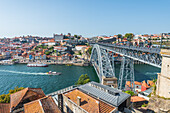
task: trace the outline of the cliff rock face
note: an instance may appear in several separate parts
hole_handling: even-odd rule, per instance
[[[170,100],[166,100],[162,98],[158,98],[157,96],[152,96],[151,98],[150,96],[148,107],[148,109],[153,111],[157,113],[170,113]]]

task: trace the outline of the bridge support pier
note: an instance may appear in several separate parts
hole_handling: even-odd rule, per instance
[[[112,87],[117,88],[117,78],[115,77],[111,77],[107,78],[104,76],[102,76],[102,84],[105,85]]]
[[[121,63],[121,66],[119,75],[118,88],[119,89],[123,90],[123,87],[124,85],[125,87],[126,90],[128,90],[135,91],[134,80],[134,66],[133,59],[131,59],[127,57],[124,56]],[[128,85],[126,85],[126,87],[125,84],[128,83]]]

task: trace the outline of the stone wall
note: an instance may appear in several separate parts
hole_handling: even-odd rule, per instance
[[[163,50],[165,49],[161,50],[162,58],[162,63],[161,72],[162,73],[158,74],[157,85],[157,89],[156,94],[162,97],[169,98],[170,98],[170,50]]]

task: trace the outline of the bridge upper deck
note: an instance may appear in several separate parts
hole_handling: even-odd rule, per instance
[[[153,53],[160,54],[160,48],[155,48],[141,47],[130,46],[122,45],[111,44],[101,43],[96,43],[102,46],[112,47],[119,48],[132,50],[144,52]]]

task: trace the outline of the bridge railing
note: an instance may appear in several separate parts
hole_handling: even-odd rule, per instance
[[[110,47],[115,47],[119,48],[130,49],[138,51],[148,52],[151,53],[155,53],[160,54],[160,48],[155,48],[141,47],[134,46],[120,45],[115,44],[103,43],[95,43],[97,44]]]

